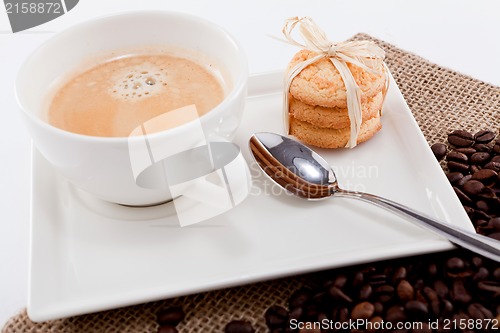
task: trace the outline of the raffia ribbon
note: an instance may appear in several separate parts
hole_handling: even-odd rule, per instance
[[[323,58],[328,57],[339,72],[346,87],[348,115],[350,120],[350,137],[345,147],[352,148],[356,146],[362,120],[361,97],[361,91],[347,65],[348,62],[370,72],[379,73],[380,66],[385,56],[385,51],[371,41],[351,41],[335,43],[330,41],[316,23],[309,17],[294,17],[286,20],[282,31],[286,39],[285,42],[314,52],[319,54],[311,58],[297,64],[289,70],[285,77],[284,106],[284,117],[285,131],[289,134],[289,92],[292,81],[302,70],[311,64]],[[292,36],[292,32],[299,24],[299,32],[305,44],[296,41]]]

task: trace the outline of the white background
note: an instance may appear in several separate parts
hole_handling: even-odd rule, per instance
[[[484,81],[500,86],[500,1],[466,1],[451,0],[447,1],[354,1],[316,0],[299,1],[295,0],[256,0],[250,1],[222,0],[200,1],[188,0],[179,1],[163,0],[80,0],[79,4],[65,15],[45,24],[22,33],[12,34],[4,8],[0,5],[0,208],[0,222],[0,328],[6,320],[27,305],[28,258],[29,244],[30,140],[21,122],[13,92],[13,83],[18,69],[23,60],[35,46],[55,32],[90,18],[116,12],[141,9],[173,10],[195,14],[216,22],[231,32],[242,44],[248,56],[250,73],[255,73],[284,68],[297,49],[268,38],[269,34],[279,36],[284,19],[291,16],[311,16],[327,33],[331,40],[340,41],[360,32],[365,32],[422,56],[434,62]]]

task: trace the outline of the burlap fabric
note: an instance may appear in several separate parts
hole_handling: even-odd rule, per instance
[[[186,312],[186,319],[178,326],[179,332],[223,332],[225,324],[234,319],[247,319],[252,323],[257,332],[267,332],[263,316],[265,309],[272,305],[286,305],[286,301],[293,291],[304,285],[313,286],[322,272],[287,278],[240,287],[204,293],[98,313],[37,324],[30,321],[25,311],[11,318],[2,329],[2,333],[39,332],[62,333],[86,333],[95,332],[118,333],[152,333],[157,331],[156,314],[161,308],[173,305],[181,305]],[[480,129],[497,129],[500,124],[500,88],[477,80],[431,63],[420,57],[399,49],[394,46],[364,34],[357,34],[353,39],[372,39],[385,49],[387,57],[386,62],[405,98],[429,144],[445,141],[447,133],[456,128],[465,128],[474,132]]]

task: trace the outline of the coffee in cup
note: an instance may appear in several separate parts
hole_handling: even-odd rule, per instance
[[[208,64],[204,64],[199,60],[204,58],[202,54],[196,59],[190,59],[158,50],[150,54],[135,54],[131,52],[114,53],[88,69],[80,68],[66,78],[62,78],[57,86],[52,88],[45,117],[51,125],[70,132],[85,135],[107,137],[127,137],[139,126],[150,120],[167,112],[190,105],[194,105],[199,116],[204,116],[224,99],[224,90],[221,76],[216,76],[218,70]],[[176,119],[175,124],[179,125],[191,119],[187,116],[186,119]]]

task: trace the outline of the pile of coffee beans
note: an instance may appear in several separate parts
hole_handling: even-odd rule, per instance
[[[473,223],[478,233],[500,240],[500,137],[495,142],[496,134],[492,131],[482,130],[474,134],[464,130],[456,130],[448,135],[448,145],[444,143],[435,143],[430,147],[438,160],[445,159],[448,170],[447,177]]]
[[[185,313],[181,307],[172,307],[161,310],[157,315],[157,322],[159,326],[157,333],[179,333],[176,327],[185,317]]]
[[[495,262],[482,258],[464,250],[457,250],[452,252],[420,256],[328,271],[323,273],[321,286],[314,288],[301,288],[291,295],[285,307],[274,305],[268,308],[265,314],[266,323],[271,333],[297,332],[301,333],[338,332],[488,332],[487,326],[500,328],[500,266]],[[310,329],[315,324],[324,326]],[[395,328],[403,324],[403,328]]]

